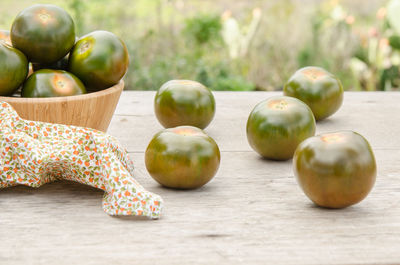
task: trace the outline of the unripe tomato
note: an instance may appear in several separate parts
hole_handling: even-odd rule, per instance
[[[248,141],[251,147],[262,156],[269,159],[280,160],[286,160],[292,158],[294,152],[298,145],[307,138],[314,135],[316,126],[314,117],[311,110],[306,104],[295,98],[282,96],[272,97],[257,104],[250,114],[247,123],[247,135]]]
[[[117,84],[123,77],[128,69],[129,61],[128,51],[123,41],[111,32],[103,31],[94,31],[84,36],[77,41],[69,56],[69,71],[76,75],[85,85],[88,91],[99,91]]]
[[[184,125],[194,126],[202,129],[206,128],[212,120],[215,114],[215,100],[211,90],[198,82],[187,80],[171,80],[162,85],[160,89],[157,91],[154,102],[155,114],[160,123],[166,128],[174,127]]]
[[[284,87],[284,95],[294,97],[299,99],[306,103],[311,109],[317,121],[328,117],[335,113],[340,107],[343,101],[343,88],[339,79],[332,74],[322,68],[316,67],[306,67],[296,71],[294,75],[287,82]]]
[[[375,158],[372,150],[367,140],[359,134],[351,131],[340,131],[336,132],[324,134],[309,138],[300,144],[295,153],[293,160],[293,166],[295,175],[300,186],[308,197],[316,204],[323,207],[334,208],[341,208],[349,206],[359,202],[366,197],[374,185],[377,171]]]
[[[75,42],[75,33],[74,22],[68,13],[63,9],[54,5],[40,4],[36,4],[21,11],[14,20],[11,30],[11,37],[12,45],[23,52],[31,62],[47,64],[56,62],[65,56],[73,46]]]
[[[217,172],[220,162],[220,151],[215,141],[200,129],[192,126],[182,126],[178,127],[165,129],[154,136],[148,146],[145,155],[145,162],[148,171],[153,178],[162,185],[167,187],[181,189],[191,189],[201,187],[212,179]]]
[[[24,81],[27,76],[28,72],[28,63],[27,59],[23,53],[9,45],[4,42],[0,42],[0,96],[8,96],[13,94],[19,87]]]
[[[82,83],[77,77],[70,73],[62,70],[57,70],[43,69],[35,72],[30,76],[24,84],[22,90],[22,97],[54,97],[69,96],[78,95],[86,93],[86,89]]]

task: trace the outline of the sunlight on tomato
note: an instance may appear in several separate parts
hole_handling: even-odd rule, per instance
[[[305,139],[314,135],[316,126],[314,117],[309,107],[298,99],[290,97],[280,96],[267,99],[257,104],[250,114],[247,123],[247,138],[250,145],[255,151],[265,158],[277,160],[286,160],[292,158],[294,152],[297,146]]]
[[[27,79],[23,86],[21,95],[24,97],[52,97],[69,96],[78,95],[86,93],[86,89],[82,83],[77,77],[72,74],[62,70],[57,70],[43,69],[35,72]]]
[[[162,185],[170,188],[183,189],[194,189],[202,186],[211,180],[217,172],[220,162],[220,152],[216,142],[199,128],[191,126],[182,126],[174,128],[165,129],[155,135],[150,142],[146,150],[145,157],[146,168],[153,178]]]
[[[215,114],[215,100],[211,90],[196,81],[186,80],[171,80],[162,85],[155,96],[154,105],[155,113],[158,120],[165,128],[169,128],[178,126],[187,125],[194,126],[203,129],[207,127],[212,120]]]
[[[343,88],[339,79],[332,74],[322,68],[316,67],[306,67],[296,71],[294,75],[287,82],[284,87],[284,95],[294,97],[299,99],[306,103],[311,109],[317,121],[327,118],[336,112],[342,104],[343,98]]]
[[[366,197],[374,185],[377,171],[375,158],[372,150],[367,140],[358,133],[350,131],[339,131],[337,132],[324,134],[309,138],[300,144],[295,153],[293,160],[293,167],[295,175],[300,186],[311,201],[320,206],[330,208],[343,208],[358,203]]]

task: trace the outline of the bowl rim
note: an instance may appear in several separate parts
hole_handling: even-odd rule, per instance
[[[70,101],[81,101],[86,99],[90,99],[107,96],[108,95],[113,94],[124,88],[124,81],[120,80],[117,84],[106,89],[95,92],[88,93],[80,95],[67,96],[57,97],[35,98],[12,97],[4,96],[0,96],[0,101],[5,101],[11,103],[50,103]]]

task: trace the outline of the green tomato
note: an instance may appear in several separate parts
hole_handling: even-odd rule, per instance
[[[68,53],[75,43],[75,33],[74,22],[68,13],[61,8],[53,5],[36,4],[20,12],[15,19],[12,25],[11,32],[11,40],[14,47],[21,50],[28,58],[31,62],[47,64],[53,63],[61,59]]]
[[[200,129],[192,126],[182,126],[174,128],[165,129],[154,136],[148,146],[145,155],[145,162],[148,171],[153,178],[162,185],[170,188],[183,189],[191,189],[201,187],[212,179],[217,172],[220,162],[220,151],[215,141]]]
[[[79,39],[70,53],[68,70],[80,78],[89,91],[97,91],[105,89],[118,83],[124,77],[129,65],[129,57],[127,48],[123,41],[111,32],[103,31],[95,31],[88,34]]]
[[[0,45],[3,41],[4,42],[9,45],[12,46],[11,40],[10,38],[10,34],[8,30],[0,30]]]
[[[263,101],[256,105],[250,114],[247,123],[247,138],[250,145],[255,151],[265,158],[276,160],[286,160],[292,158],[294,151],[301,142],[307,138],[315,134],[316,125],[314,117],[309,107],[301,101],[295,98],[282,96],[276,96]]]
[[[299,69],[287,82],[284,87],[284,95],[294,97],[299,99],[306,103],[311,109],[317,121],[328,117],[335,113],[340,107],[343,101],[343,88],[339,79],[332,74],[321,68],[317,67],[304,67],[306,68]]]
[[[24,84],[22,90],[22,97],[54,97],[69,96],[78,95],[86,93],[86,90],[83,84],[77,77],[70,73],[62,70],[57,70],[43,69],[35,72],[30,76]]]
[[[8,96],[13,94],[17,90],[27,77],[28,71],[28,63],[27,59],[23,53],[9,45],[4,42],[2,44],[0,41],[0,96]]]
[[[334,208],[343,208],[358,203],[366,197],[374,185],[377,171],[375,158],[372,150],[369,144],[365,138],[359,134],[351,131],[340,131],[336,132],[324,134],[309,138],[299,145],[295,153],[293,161],[293,166],[295,175],[300,186],[308,197],[316,204],[323,207]]]
[[[158,120],[165,128],[169,128],[184,125],[194,126],[202,129],[206,128],[212,120],[215,114],[215,99],[210,89],[197,82],[188,80],[171,80],[162,85],[160,89],[157,91],[154,102],[155,113]]]

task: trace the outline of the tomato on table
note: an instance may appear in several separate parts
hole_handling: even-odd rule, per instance
[[[306,104],[296,98],[281,96],[272,97],[257,104],[250,114],[247,123],[246,129],[248,142],[252,148],[264,158],[276,160],[286,160],[292,158],[294,151],[301,142],[307,138],[314,135],[316,127],[315,120],[311,110]]]
[[[154,102],[154,107],[156,116],[160,123],[166,128],[186,125],[193,126],[203,129],[207,127],[212,120],[215,114],[215,99],[210,89],[198,82],[189,80],[170,80],[161,86],[161,88],[157,91]]]
[[[154,179],[162,185],[170,188],[183,189],[194,189],[202,186],[211,180],[217,172],[220,162],[220,152],[216,142],[199,128],[191,126],[181,126],[173,128],[165,129],[155,135],[150,142],[145,153],[145,162],[147,170]]]
[[[284,87],[284,95],[294,97],[299,99],[306,103],[311,109],[317,121],[327,118],[336,112],[342,104],[343,100],[343,87],[339,79],[324,69],[319,67],[307,67],[297,70],[294,75],[287,82]]]
[[[366,139],[358,133],[351,131],[338,131],[319,135],[308,139],[299,145],[295,153],[293,160],[293,166],[295,175],[300,186],[311,201],[320,206],[330,208],[343,208],[358,203],[366,197],[372,188],[375,182],[377,169],[374,155],[370,145]]]

